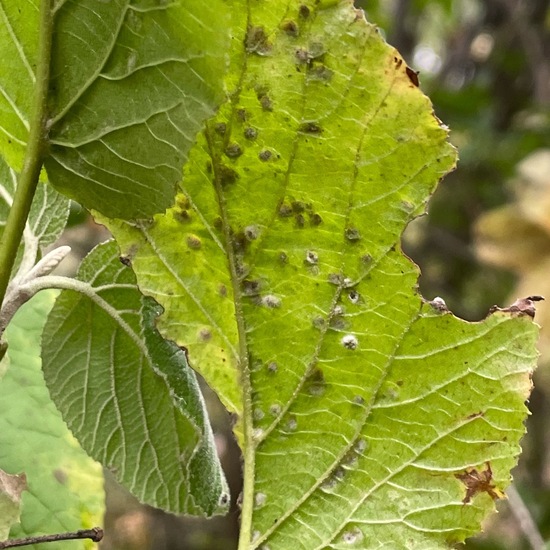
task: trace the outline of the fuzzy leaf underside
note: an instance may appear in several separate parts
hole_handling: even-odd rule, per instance
[[[46,317],[54,302],[56,292],[42,292],[19,310],[6,330],[6,339],[10,345],[3,364],[9,359],[9,365],[0,385],[0,400],[2,407],[0,418],[0,468],[12,474],[25,473],[28,487],[22,494],[22,510],[21,523],[12,527],[10,536],[14,538],[91,528],[102,523],[104,507],[103,476],[101,466],[88,457],[70,433],[50,398],[42,376],[40,356],[40,338]],[[52,549],[81,550],[94,547],[91,542],[77,541],[49,544]]]
[[[161,337],[153,326],[160,309],[150,298],[144,298],[138,291],[132,271],[120,262],[114,241],[95,248],[80,267],[78,279],[90,285],[90,295],[64,290],[57,300],[45,327],[42,347],[45,378],[54,401],[85,450],[113,472],[116,478],[143,502],[177,513],[208,515],[225,511],[228,503],[227,489],[216,451],[203,400],[194,374],[189,368],[183,351]]]
[[[230,102],[222,106],[192,150],[176,206],[149,224],[108,223],[134,269],[142,292],[152,295],[166,309],[158,322],[164,334],[189,348],[191,361],[230,409],[242,416],[244,450],[253,446],[256,458],[245,463],[245,503],[243,548],[281,549],[362,548],[444,549],[474,533],[510,481],[509,471],[516,463],[534,364],[537,329],[529,317],[499,311],[480,323],[465,323],[439,307],[423,303],[416,291],[418,269],[400,252],[399,239],[407,223],[422,211],[438,180],[454,165],[455,155],[428,101],[417,88],[416,76],[348,1],[232,4],[233,61],[226,81]],[[253,475],[254,493],[246,489]],[[245,504],[253,499],[253,512]]]
[[[56,189],[88,207],[118,218],[145,218],[171,205],[187,154],[204,119],[211,116],[220,99],[220,74],[224,72],[226,41],[226,13],[223,5],[189,1],[150,2],[146,0],[115,0],[111,2],[61,0],[53,3],[53,39],[49,95],[48,130],[49,147],[45,162],[49,180]],[[0,55],[4,62],[0,71],[0,151],[14,169],[20,170],[29,133],[32,93],[36,78],[39,17],[38,1],[21,0],[0,5]]]
[[[61,234],[65,226],[69,212],[69,200],[58,193],[50,186],[42,182],[38,184],[29,215],[26,238],[30,237],[35,240],[41,251],[54,242]],[[0,156],[0,236],[6,221],[14,197],[18,176]]]

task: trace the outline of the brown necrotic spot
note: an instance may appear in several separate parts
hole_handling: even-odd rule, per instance
[[[252,280],[246,279],[242,281],[242,291],[245,296],[255,296],[259,295],[260,291],[260,283],[256,280]]]
[[[310,222],[312,226],[317,226],[321,224],[322,223],[322,219],[320,215],[318,213],[314,213],[310,215]]]
[[[264,28],[259,26],[250,26],[247,31],[245,42],[245,47],[248,53],[255,53],[259,55],[267,55],[271,49],[271,44],[269,43],[267,35]]]
[[[299,16],[303,19],[307,19],[310,15],[310,9],[307,5],[303,4],[299,6]]]
[[[308,73],[308,78],[313,80],[317,80],[327,82],[331,80],[334,72],[322,64],[311,64]]]
[[[218,167],[219,180],[222,186],[233,184],[238,178],[238,173],[233,169],[222,164]]]
[[[305,386],[307,390],[310,395],[320,396],[325,393],[326,387],[326,383],[323,372],[320,368],[314,367],[308,375],[305,381]]]
[[[232,143],[227,146],[225,150],[225,154],[230,158],[236,158],[242,155],[243,151],[241,147],[238,143]]]
[[[226,123],[222,123],[224,122],[215,124],[214,128],[215,132],[222,136],[225,135],[227,128],[227,127]]]
[[[318,134],[322,133],[322,128],[317,122],[309,121],[310,122],[305,122],[301,124],[300,124],[299,128],[298,128],[300,132],[311,134]]]
[[[259,159],[264,162],[268,161],[272,156],[272,152],[268,150],[262,150],[258,155]]]
[[[418,72],[414,71],[414,70],[407,66],[406,69],[406,73],[412,83],[415,87],[419,87],[419,85]]]
[[[191,234],[187,236],[186,240],[188,248],[192,249],[193,250],[197,250],[201,248],[202,244],[200,238],[195,235]]]
[[[212,335],[211,331],[207,328],[202,328],[199,332],[199,340],[203,342],[209,341],[211,339]]]
[[[271,98],[266,94],[265,94],[258,98],[259,99],[261,106],[264,111],[273,111],[273,106]]]
[[[360,233],[358,229],[354,227],[347,227],[345,230],[345,236],[348,241],[353,242],[357,241],[361,239],[361,237]]]
[[[125,255],[121,255],[119,258],[120,262],[124,265],[128,267],[132,266],[131,265],[131,259],[130,257]]]
[[[224,284],[220,284],[219,288],[218,289],[218,293],[220,297],[226,297],[227,295],[227,288]]]
[[[279,207],[278,212],[279,216],[283,218],[287,218],[292,216],[293,215],[293,211],[292,206],[286,203],[282,203]]]
[[[252,127],[246,127],[244,131],[244,135],[246,139],[252,140],[256,139],[257,135],[257,130]]]
[[[281,26],[282,30],[288,35],[294,38],[298,37],[299,35],[299,29],[298,25],[295,21],[289,20],[284,22]]]

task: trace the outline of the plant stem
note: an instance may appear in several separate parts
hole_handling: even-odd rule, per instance
[[[17,254],[38,182],[46,148],[47,138],[46,122],[47,116],[47,101],[50,71],[50,57],[52,41],[53,16],[51,8],[51,0],[42,0],[40,6],[40,19],[36,81],[34,91],[33,111],[31,115],[29,137],[22,170],[19,179],[12,206],[9,213],[0,243],[0,303],[3,301]]]
[[[8,540],[0,543],[0,550],[8,548],[18,547],[50,542],[69,540],[90,539],[94,542],[98,542],[102,540],[103,536],[103,530],[98,527],[93,527],[95,528],[71,532],[58,534],[39,536],[34,536],[18,539]]]

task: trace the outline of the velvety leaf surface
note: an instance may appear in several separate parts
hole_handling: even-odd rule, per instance
[[[86,295],[68,290],[61,293],[48,319],[44,332],[42,346],[45,378],[54,401],[85,450],[113,472],[116,478],[143,502],[177,513],[208,515],[225,511],[228,504],[227,488],[219,463],[203,400],[194,374],[189,368],[183,351],[160,336],[154,325],[160,308],[149,298],[144,298],[137,289],[132,270],[120,262],[115,244],[111,242],[95,248],[81,265],[77,278],[89,285]]]
[[[163,210],[172,203],[177,184],[181,179],[181,168],[203,120],[212,114],[221,97],[221,75],[224,71],[227,41],[225,4],[175,0],[166,2],[118,0],[111,2],[60,0],[52,3],[53,29],[48,127],[49,149],[45,164],[50,182],[60,191],[88,207],[119,218],[146,217]],[[0,150],[15,169],[20,169],[30,126],[30,105],[35,78],[39,21],[37,1],[21,0],[0,6],[0,55],[6,62],[0,70]]]
[[[69,212],[69,200],[51,187],[41,181],[36,190],[28,220],[27,230],[25,235],[26,241],[32,240],[32,245],[43,250],[60,236],[65,226]],[[0,234],[6,222],[8,213],[12,203],[16,188],[18,176],[0,156]]]
[[[474,325],[455,318],[439,303],[425,305],[415,290],[419,270],[401,253],[398,240],[407,223],[420,212],[439,178],[453,167],[455,155],[426,97],[418,90],[416,76],[348,1],[232,4],[233,64],[225,82],[231,99],[210,122],[190,156],[177,206],[148,224],[108,223],[137,274],[139,287],[165,307],[159,323],[164,334],[189,348],[191,362],[242,421],[239,432],[246,462],[241,549],[402,548],[445,548],[474,533],[507,484],[519,450],[535,353],[536,328],[529,317],[501,311]]]
[[[89,528],[102,524],[104,507],[103,476],[101,466],[89,458],[70,433],[50,398],[42,376],[40,354],[40,340],[46,317],[54,302],[55,292],[41,292],[19,310],[6,330],[6,338],[9,343],[8,351],[3,363],[9,358],[9,367],[0,383],[0,401],[2,408],[0,419],[0,468],[11,474],[26,474],[28,489],[22,493],[22,508],[21,523],[11,529],[10,538],[17,538],[31,535],[46,534]],[[96,547],[89,541],[69,541],[48,545],[55,550],[79,550]]]

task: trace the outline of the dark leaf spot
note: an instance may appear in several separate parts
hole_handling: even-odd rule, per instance
[[[299,6],[299,16],[304,19],[307,19],[310,15],[310,11],[309,7],[303,4]]]
[[[293,210],[291,206],[287,204],[284,203],[280,205],[279,210],[279,216],[284,218],[291,217],[293,214]]]
[[[232,143],[227,146],[225,150],[225,154],[230,158],[236,158],[242,155],[243,151],[239,144],[235,143]]]
[[[310,217],[310,221],[311,225],[316,226],[320,225],[322,223],[322,219],[320,215],[317,213],[312,213]]]
[[[245,296],[255,296],[259,295],[260,291],[260,285],[259,281],[246,279],[242,283],[242,291]]]
[[[194,235],[188,235],[186,240],[188,248],[192,249],[193,250],[197,250],[201,248],[202,244],[200,238]]]
[[[243,108],[239,108],[241,109],[237,109],[236,114],[237,120],[241,122],[245,122],[247,120],[248,116],[247,111]]]
[[[220,182],[222,186],[233,184],[239,177],[236,171],[231,168],[224,165],[220,165],[218,170]]]
[[[273,105],[271,100],[269,96],[266,94],[267,95],[262,95],[259,99],[261,106],[264,111],[273,111]]]
[[[323,131],[321,127],[318,123],[309,121],[311,122],[305,122],[301,124],[300,124],[299,128],[298,128],[300,132],[312,134],[319,134]]]
[[[455,474],[455,477],[461,481],[466,486],[466,494],[462,502],[467,505],[477,493],[485,492],[494,500],[504,497],[492,482],[493,480],[492,470],[489,462],[486,462],[487,469],[480,471],[475,468],[471,469],[459,474]]]
[[[361,237],[360,233],[358,229],[353,227],[347,227],[345,230],[345,236],[347,240],[353,242],[357,241],[361,239]]]
[[[257,130],[251,127],[247,127],[244,131],[244,135],[246,139],[252,140],[256,139],[257,135]]]
[[[268,161],[272,156],[272,152],[268,150],[262,150],[258,155],[259,159],[264,162]]]
[[[227,127],[226,123],[222,123],[217,123],[214,127],[215,132],[222,136],[225,135],[227,128]]]
[[[250,26],[248,29],[245,41],[245,47],[247,52],[251,53],[255,53],[259,55],[267,55],[271,49],[271,47],[266,33],[263,27]]]
[[[288,35],[294,38],[298,37],[299,35],[299,28],[296,22],[290,20],[284,22],[281,27],[284,32]]]
[[[414,70],[407,66],[406,69],[406,73],[410,80],[414,85],[414,86],[419,87],[419,85],[418,72],[414,71]]]

